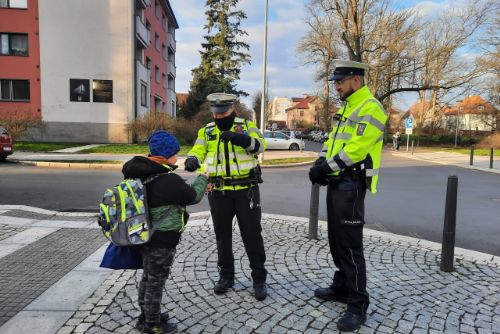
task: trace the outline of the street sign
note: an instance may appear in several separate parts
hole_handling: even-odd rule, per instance
[[[405,127],[406,129],[411,128],[413,128],[413,119],[409,117],[405,119]]]
[[[405,134],[410,135],[413,133],[413,128],[407,128],[409,127],[405,128]]]

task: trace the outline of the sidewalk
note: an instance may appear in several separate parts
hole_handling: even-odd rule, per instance
[[[407,151],[402,149],[399,151],[390,151],[395,155],[399,155],[413,159],[426,161],[444,165],[451,165],[469,169],[478,170],[500,174],[500,157],[494,157],[493,166],[492,170],[489,168],[490,164],[490,160],[489,156],[481,156],[475,155],[473,159],[473,166],[470,165],[470,155],[458,153],[442,151],[428,152],[423,152],[415,151],[412,155],[411,150]]]
[[[3,283],[0,293],[0,333],[41,333],[137,333],[134,327],[138,313],[136,285],[141,271],[113,271],[97,268],[107,243],[98,229],[92,214],[66,214],[21,206],[0,206],[0,270]],[[234,290],[222,296],[216,296],[211,289],[217,278],[215,238],[209,212],[199,212],[192,215],[179,247],[171,276],[168,280],[163,305],[182,333],[336,333],[336,321],[345,308],[342,304],[320,301],[312,297],[314,288],[330,284],[334,266],[329,251],[325,222],[320,222],[319,240],[307,240],[307,218],[270,215],[263,216],[263,232],[267,253],[267,267],[269,271],[269,297],[263,302],[256,301],[252,295],[248,260],[237,230],[234,234],[234,250],[237,277]],[[456,248],[455,272],[445,274],[439,270],[440,244],[373,230],[365,229],[365,254],[367,262],[368,287],[371,297],[368,321],[357,333],[500,333],[500,257]],[[23,283],[16,286],[17,275],[21,269],[26,271]],[[36,282],[46,282],[51,287],[33,286]],[[62,244],[66,244],[66,250],[57,251]],[[66,242],[75,233],[79,236]],[[16,311],[8,311],[17,305]]]

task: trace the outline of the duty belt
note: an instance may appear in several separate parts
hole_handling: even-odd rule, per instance
[[[237,179],[232,179],[220,177],[209,177],[209,182],[213,184],[216,188],[220,188],[226,186],[245,186],[256,185],[259,183],[257,178],[249,177]]]

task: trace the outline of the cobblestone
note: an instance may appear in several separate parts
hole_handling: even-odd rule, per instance
[[[313,292],[316,287],[330,284],[334,269],[324,227],[319,230],[320,239],[315,241],[307,240],[307,224],[285,220],[266,218],[263,223],[269,275],[268,284],[269,297],[261,302],[254,300],[248,259],[237,230],[233,239],[236,271],[236,283],[233,290],[222,296],[213,295],[213,285],[217,279],[215,236],[211,226],[203,225],[188,228],[178,248],[175,262],[164,292],[163,308],[178,325],[180,333],[337,333],[336,322],[345,309],[345,305],[332,302],[324,302],[314,299]],[[490,333],[498,331],[500,314],[500,287],[498,283],[500,269],[497,263],[474,262],[457,257],[455,273],[439,272],[439,251],[429,248],[422,248],[407,240],[394,240],[375,234],[367,234],[365,238],[368,284],[371,300],[366,323],[357,333]],[[66,333],[137,333],[134,327],[139,312],[137,304],[137,285],[143,273],[139,271],[114,271],[61,329]]]

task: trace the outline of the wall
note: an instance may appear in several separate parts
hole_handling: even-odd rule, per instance
[[[38,19],[38,0],[28,0],[28,9],[0,8],[0,32],[13,33],[28,33],[28,56],[0,56],[0,78],[5,79],[21,79],[30,81],[30,102],[0,102],[0,117],[2,113],[22,112],[31,114],[34,118],[41,119],[41,113],[40,68],[39,70],[40,58],[40,47],[38,34],[39,30]]]
[[[134,2],[121,0],[87,0],[83,1],[52,0],[39,2],[40,19],[42,119],[47,125],[40,133],[42,140],[53,141],[60,140],[78,142],[130,142],[126,127],[128,123],[134,120],[134,38],[133,29],[134,21],[133,8]],[[90,102],[70,102],[70,79],[89,79],[92,88],[92,79],[113,80],[113,103],[92,102],[92,90],[90,93]]]

